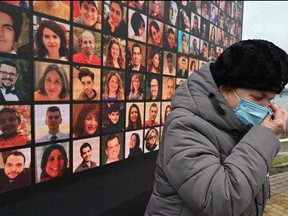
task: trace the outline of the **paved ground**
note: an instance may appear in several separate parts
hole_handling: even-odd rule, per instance
[[[280,174],[271,176],[270,177],[271,193],[271,197],[267,204],[264,212],[264,216],[288,216],[288,172]]]

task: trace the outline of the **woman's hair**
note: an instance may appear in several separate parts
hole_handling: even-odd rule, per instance
[[[90,112],[94,112],[95,115],[98,122],[98,127],[95,133],[95,135],[99,133],[99,105],[93,104],[86,104],[81,110],[78,115],[78,117],[75,124],[73,128],[73,132],[75,135],[75,137],[80,137],[85,135],[84,126],[84,122],[86,118],[86,117]]]
[[[150,139],[148,139],[152,132],[155,132],[157,137],[158,137],[158,131],[154,128],[150,128],[147,132],[145,136],[145,143],[146,149],[150,150],[154,150],[149,146],[148,140]]]
[[[117,61],[120,67],[120,68],[124,69],[125,67],[126,61],[123,49],[121,44],[119,40],[115,38],[112,38],[109,42],[109,43],[106,50],[106,57],[105,66],[114,67],[113,60],[111,53],[111,49],[113,44],[117,44],[119,48],[119,55]]]
[[[128,123],[127,130],[137,129],[142,127],[142,121],[139,108],[136,104],[133,103],[130,108],[129,110],[128,117]],[[138,117],[136,121],[136,127],[133,127],[133,123],[130,117],[130,114],[133,107],[137,109],[138,113]]]
[[[150,55],[149,59],[147,63],[147,71],[150,72],[153,67],[153,63],[152,60],[157,53],[159,57],[159,62],[160,60],[160,52],[157,50],[153,49]],[[160,74],[160,62],[158,68],[155,68],[158,74],[159,72]]]
[[[47,172],[46,171],[46,165],[50,155],[52,151],[56,149],[59,150],[64,159],[64,166],[66,170],[68,163],[68,161],[67,154],[63,146],[58,144],[53,144],[46,148],[42,156],[41,163],[42,174],[45,174],[43,175],[48,176]]]
[[[138,74],[134,74],[131,78],[130,86],[130,90],[133,94],[135,90],[133,86],[133,81],[137,79],[138,79],[140,84],[139,88],[139,92],[142,93],[143,93],[142,82],[142,75]]]
[[[43,34],[44,28],[47,28],[54,32],[55,34],[59,36],[61,42],[60,44],[59,53],[60,57],[65,56],[66,56],[67,52],[67,43],[64,31],[63,30],[56,22],[49,20],[43,20],[39,26],[35,36],[36,40],[36,44],[37,48],[36,53],[37,51],[37,56],[42,58],[46,55],[48,51],[44,44],[43,43]]]
[[[171,105],[167,105],[165,109],[164,118],[164,123],[166,121],[167,115],[167,110],[170,109],[171,111]]]
[[[149,25],[149,34],[152,40],[153,40],[152,32],[151,27],[152,29],[152,25],[156,30],[158,33],[160,30],[160,28],[158,24],[155,20],[152,20]]]
[[[122,81],[120,76],[118,72],[114,71],[110,71],[107,76],[107,80],[105,85],[104,87],[104,91],[103,95],[105,99],[108,99],[109,93],[109,85],[108,87],[111,78],[113,77],[111,76],[115,76],[117,78],[118,84],[118,88],[116,93],[117,95],[117,100],[124,100],[124,90],[122,85]]]
[[[194,64],[195,64],[196,67],[196,63],[195,60],[192,60],[190,65],[190,69],[191,71]]]
[[[144,26],[145,29],[145,23],[143,18],[139,12],[136,12],[132,15],[131,20],[131,25],[136,36],[139,36],[139,28],[142,26]]]
[[[132,133],[130,137],[131,138],[134,134],[136,138],[136,142],[134,148],[136,148],[140,146],[140,137],[138,133]]]
[[[44,84],[46,77],[49,72],[54,71],[60,76],[62,83],[62,89],[59,96],[60,99],[64,99],[70,92],[70,88],[68,79],[65,71],[63,67],[56,65],[58,64],[51,64],[47,66],[42,76],[39,81],[38,85],[38,89],[41,95],[47,95]]]

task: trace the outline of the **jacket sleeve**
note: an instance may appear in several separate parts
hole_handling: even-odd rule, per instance
[[[265,180],[274,158],[279,148],[280,142],[271,130],[262,126],[254,126],[242,139],[235,147],[232,139],[225,133],[215,128],[203,120],[195,116],[186,116],[173,119],[166,129],[163,145],[163,167],[166,177],[187,205],[194,211],[204,215],[240,215],[247,208]],[[226,153],[226,158],[222,161],[218,148],[230,149],[230,153]]]

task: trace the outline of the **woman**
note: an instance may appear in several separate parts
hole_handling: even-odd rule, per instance
[[[152,50],[151,55],[150,53],[150,57],[147,64],[147,71],[153,73],[155,73],[159,74],[161,70],[160,63],[160,57],[161,59],[160,52],[157,50]]]
[[[99,109],[100,105],[98,104],[85,104],[79,113],[75,124],[73,128],[73,137],[77,137],[90,136],[94,135],[94,136],[99,134]]]
[[[63,146],[58,144],[53,144],[46,148],[42,156],[41,162],[41,166],[42,172],[40,177],[40,181],[42,182],[61,177],[68,174],[68,170],[67,167],[68,163],[68,159],[67,154]]]
[[[129,110],[128,117],[128,125],[126,129],[127,130],[132,130],[142,128],[142,121],[140,112],[139,108],[136,104],[132,104]]]
[[[216,31],[215,26],[212,26],[210,36],[209,40],[210,38],[210,42],[215,44],[216,38],[215,39],[216,35]]]
[[[192,60],[190,66],[189,76],[196,71],[196,61],[194,60]]]
[[[152,10],[150,14],[153,17],[155,17],[161,20],[162,22],[164,18],[161,13],[161,3],[165,3],[161,1],[153,1],[149,3],[153,6],[151,8]]]
[[[273,159],[277,154],[280,145],[279,136],[285,133],[288,120],[288,112],[281,106],[276,104],[272,101],[285,87],[288,81],[288,56],[286,52],[270,42],[263,40],[244,40],[236,43],[229,47],[219,56],[215,62],[209,62],[197,71],[197,76],[190,76],[175,94],[172,100],[173,109],[166,121],[158,156],[153,193],[146,209],[146,215],[227,215],[258,216],[263,214],[269,195],[269,178],[267,174],[271,168]]]
[[[189,17],[186,12],[185,10],[181,9],[180,12],[181,16],[180,17],[180,28],[188,32],[190,32],[191,27]]]
[[[68,56],[67,47],[67,43],[65,35],[65,33],[61,27],[55,22],[50,20],[43,20],[40,25],[36,33],[35,37],[36,41],[35,40],[36,46],[36,56],[42,58],[67,61],[66,55],[67,56]]]
[[[182,48],[181,53],[186,54],[190,53],[189,52],[188,47],[189,49],[188,44],[188,36],[185,34],[183,34],[182,37],[182,42],[181,40],[182,44]]]
[[[165,109],[164,118],[164,124],[166,121],[166,119],[169,114],[170,114],[171,110],[171,105],[167,105]]]
[[[130,88],[130,92],[128,98],[128,100],[143,100],[144,98],[144,93],[142,85],[142,75],[138,74],[134,74],[131,79]]]
[[[145,145],[147,150],[150,151],[150,152],[155,150],[158,146],[158,131],[154,128],[150,128],[147,132],[145,137],[146,143]]]
[[[109,42],[109,43],[106,50],[106,59],[104,65],[107,66],[117,68],[125,69],[126,62],[125,59],[125,55],[121,44],[119,40],[115,38],[112,38]]]
[[[66,72],[62,67],[57,65],[58,64],[51,64],[47,66],[47,67],[39,81],[37,91],[34,92],[34,100],[37,101],[48,101],[55,100],[57,101],[62,100],[66,100],[66,101],[70,99],[70,91],[69,82],[67,77]]]
[[[121,78],[118,72],[112,71],[111,70],[107,76],[107,80],[106,83],[104,87],[104,92],[102,98],[104,100],[124,100],[124,91]]]
[[[132,39],[137,40],[142,42],[146,42],[146,38],[145,23],[143,18],[139,12],[134,12],[131,18],[131,25],[134,32],[133,36],[132,34]]]
[[[140,145],[140,138],[138,133],[133,133],[130,138],[129,147],[129,151],[130,149],[129,153],[128,158],[138,155],[144,154],[143,153],[143,152],[141,148],[139,147]]]
[[[160,28],[158,24],[155,20],[152,20],[149,25],[148,34],[149,34],[149,38],[148,43],[153,45],[162,47],[163,46],[162,39],[162,34]]]

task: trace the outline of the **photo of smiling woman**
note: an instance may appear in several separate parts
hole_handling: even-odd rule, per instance
[[[35,57],[58,60],[67,61],[68,52],[66,34],[69,33],[69,26],[64,24],[64,23],[59,24],[54,21],[50,20],[43,20],[39,23],[35,24],[36,26],[39,25],[35,35],[35,49],[34,51]],[[33,17],[35,18],[33,19],[38,21],[39,17]]]
[[[61,144],[55,144],[47,146],[41,146],[36,148],[36,182],[42,182],[51,180],[57,178],[63,177],[69,174],[69,168],[68,170],[69,160],[68,162],[69,153],[68,149],[69,147],[68,143],[63,143]]]
[[[73,129],[73,137],[94,136],[98,135],[100,131],[99,114],[100,104],[74,104],[73,107],[73,120],[74,124]]]
[[[109,41],[107,42],[109,43],[104,45],[104,50],[105,50],[106,47],[106,51],[102,51],[105,52],[104,61],[104,66],[108,66],[109,67],[125,69],[126,65],[125,50],[126,45],[126,41],[125,40],[121,40],[120,38],[106,37],[105,39],[104,37],[104,41]]]
[[[67,74],[69,71],[69,65],[48,64],[44,62],[43,63],[37,62],[39,63],[35,63],[35,85],[37,88],[35,92],[34,93],[34,100],[37,101],[51,101],[51,100],[55,101],[64,100],[66,101],[70,99],[70,86]],[[43,66],[45,67],[46,65],[46,68],[40,79],[38,77],[40,73],[39,72]],[[37,85],[36,86],[37,81],[38,79],[39,81]],[[66,67],[66,70],[63,68]]]
[[[126,110],[129,112],[126,112],[126,120],[127,118],[126,126],[127,124],[126,130],[133,130],[138,129],[143,127],[143,122],[142,122],[144,110],[144,103],[127,103],[127,105]]]

